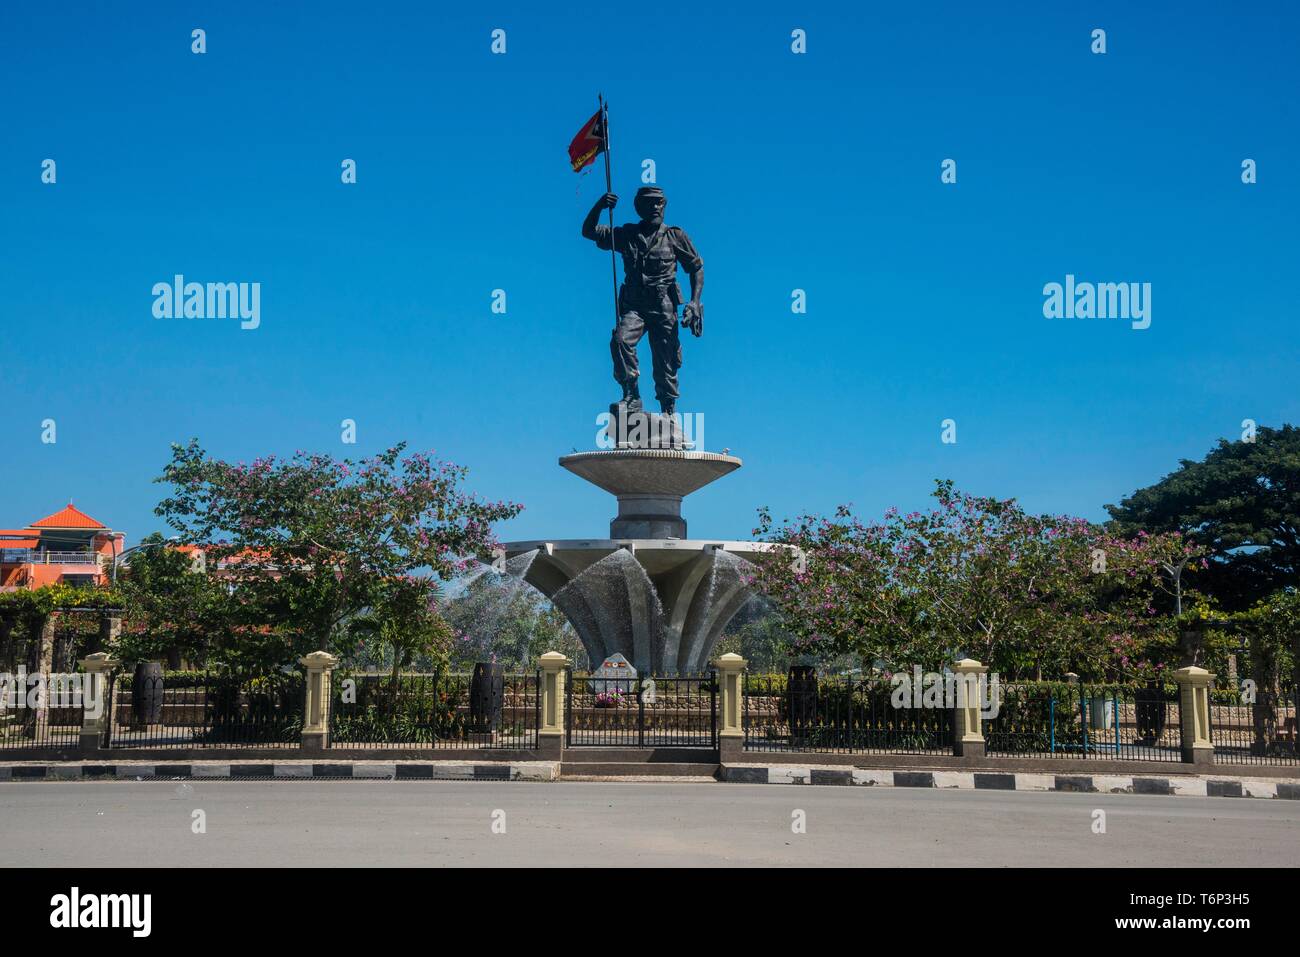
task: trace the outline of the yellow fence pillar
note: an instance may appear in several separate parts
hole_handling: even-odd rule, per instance
[[[92,756],[102,747],[111,717],[109,710],[108,692],[113,673],[119,662],[105,652],[94,652],[80,662],[85,676],[82,699],[83,711],[83,722],[80,734],[80,751],[85,756]]]
[[[565,677],[571,660],[561,653],[552,651],[542,655],[539,660],[541,671],[540,704],[541,724],[537,731],[539,756],[548,760],[561,760],[564,746],[565,724]]]
[[[988,673],[988,667],[975,660],[967,658],[954,663],[956,699],[953,727],[954,735],[954,755],[966,757],[981,757],[985,755],[986,743],[982,730],[982,696],[980,692],[980,679]]]
[[[1209,691],[1215,675],[1203,668],[1193,666],[1181,668],[1173,673],[1180,689],[1180,716],[1182,761],[1202,765],[1213,764],[1213,747],[1210,736],[1210,716]]]
[[[301,745],[305,751],[320,752],[328,747],[331,673],[340,661],[335,655],[317,650],[300,659],[300,663],[306,668],[306,695]]]
[[[727,653],[711,662],[718,674],[719,689],[718,710],[719,715],[718,728],[719,762],[725,764],[743,761],[744,746],[743,711],[743,675],[748,662],[736,653]]]

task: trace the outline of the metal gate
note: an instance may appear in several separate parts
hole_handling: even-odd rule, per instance
[[[596,746],[630,748],[677,747],[716,749],[717,745],[717,688],[716,671],[696,676],[601,678],[573,674],[571,669],[567,672],[565,712],[566,747]]]

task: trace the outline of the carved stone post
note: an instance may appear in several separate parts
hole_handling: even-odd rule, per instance
[[[541,726],[537,729],[539,758],[558,761],[562,759],[565,733],[565,676],[571,660],[561,653],[552,651],[542,655],[539,660],[541,671],[541,686],[538,691],[540,697]]]
[[[317,650],[300,659],[300,663],[306,668],[306,691],[303,728],[301,738],[301,745],[304,751],[315,753],[323,752],[328,746],[331,671],[338,666],[339,659],[334,655]]]
[[[1182,762],[1200,765],[1213,765],[1213,747],[1210,737],[1210,720],[1209,691],[1215,675],[1203,668],[1196,666],[1182,667],[1173,673],[1180,689],[1180,715]]]
[[[977,661],[967,658],[956,662],[953,667],[956,689],[956,704],[953,723],[954,739],[954,755],[966,757],[981,757],[985,755],[986,743],[982,730],[982,705],[978,682],[990,669]]]
[[[723,764],[743,762],[744,750],[743,705],[743,675],[748,661],[736,654],[728,652],[711,662],[718,673],[719,689],[718,711],[719,715],[718,734],[719,762]]]
[[[105,652],[94,652],[81,661],[85,684],[82,697],[83,713],[83,722],[80,734],[80,750],[83,756],[92,757],[103,747],[106,733],[110,726],[112,715],[109,707],[108,692],[113,673],[119,663]]]

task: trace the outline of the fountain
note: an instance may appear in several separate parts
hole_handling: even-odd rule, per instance
[[[740,458],[681,447],[688,444],[675,437],[676,448],[631,447],[625,436],[611,448],[561,456],[559,465],[616,496],[618,512],[610,523],[610,538],[521,541],[504,544],[508,568],[519,567],[521,579],[539,589],[571,621],[593,664],[620,652],[643,674],[667,675],[696,673],[707,669],[710,654],[729,621],[753,594],[747,583],[754,562],[765,556],[793,554],[787,545],[689,537],[680,506],[685,496],[741,467]]]
[[[617,199],[607,192],[590,210],[580,229],[582,236],[609,251],[614,275],[616,323],[609,344],[615,380],[623,387],[623,400],[611,405],[599,450],[564,455],[558,464],[616,497],[618,509],[607,538],[528,541],[505,544],[506,560],[531,554],[521,578],[545,594],[570,620],[594,665],[619,652],[642,674],[680,674],[701,671],[728,622],[746,601],[751,563],[768,554],[788,561],[794,551],[780,544],[689,538],[681,510],[683,497],[742,467],[739,457],[703,451],[702,417],[675,414],[682,351],[677,322],[697,337],[703,335],[703,261],[684,230],[664,223],[667,198],[658,185],[640,187],[633,204],[641,222],[614,227],[612,210]],[[665,413],[644,412],[640,398],[637,344],[649,333],[655,394]],[[676,277],[679,267],[689,275],[690,299],[686,299]],[[618,285],[616,260],[623,255],[623,285]],[[610,226],[599,224],[601,212],[610,209]]]

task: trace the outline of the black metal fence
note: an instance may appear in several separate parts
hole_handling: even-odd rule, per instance
[[[12,675],[0,684],[0,750],[78,748],[83,721],[82,675],[54,674],[45,682],[43,696],[37,685],[18,680],[20,676]]]
[[[569,672],[566,681],[566,746],[717,748],[717,673],[688,676],[620,677],[596,677]]]
[[[1178,688],[1155,683],[1145,686],[1103,686],[1044,684],[1006,685],[998,690],[996,713],[984,722],[986,753],[1029,758],[1044,757],[1181,762],[1181,739]]]
[[[333,673],[329,709],[330,748],[536,749],[540,714],[539,674],[505,674],[489,672],[475,675],[446,673],[385,675]]]
[[[1251,694],[1238,691],[1211,691],[1210,708],[1210,738],[1215,750],[1215,763],[1230,765],[1288,765],[1300,763],[1297,747],[1297,710],[1294,690],[1256,689]]]
[[[799,751],[853,753],[901,753],[910,754],[951,753],[953,742],[953,719],[951,707],[896,706],[891,683],[886,679],[841,677],[761,675],[745,674],[742,719],[746,751]]]
[[[122,674],[113,679],[107,705],[111,717],[105,735],[105,746],[115,748],[154,748],[279,747],[300,745],[305,699],[305,679],[300,671],[257,675],[197,672],[159,676]]]
[[[476,674],[333,674],[327,712],[331,748],[536,749],[541,718],[540,674],[506,674],[486,665]],[[115,748],[291,748],[300,746],[306,685],[301,671],[248,674],[196,672],[133,675],[128,667],[107,683],[105,747]],[[746,751],[929,754],[951,753],[954,741],[952,702],[899,701],[890,680],[874,677],[822,677],[806,672],[789,676],[745,674],[741,706]],[[1000,686],[982,726],[988,755],[1180,762],[1182,756],[1178,687],[1154,682],[1143,686],[1025,683]],[[717,747],[718,689],[716,673],[666,677],[599,677],[567,673],[564,741],[568,747]],[[1220,765],[1299,765],[1296,700],[1292,689],[1271,689],[1248,696],[1236,691],[1210,691],[1210,736]],[[0,686],[0,752],[78,748],[85,706],[79,674],[51,678],[43,707],[30,707],[27,688]]]

